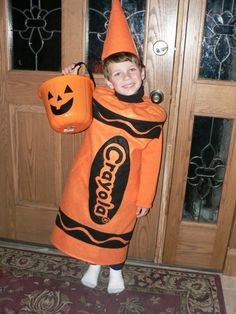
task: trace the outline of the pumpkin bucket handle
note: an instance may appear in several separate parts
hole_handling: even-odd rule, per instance
[[[91,71],[90,72],[87,66],[84,62],[77,62],[76,64],[75,62],[73,69],[78,66],[84,65],[88,73],[90,78],[94,84],[94,87],[96,87],[96,85],[94,77]],[[81,67],[79,67],[77,73],[79,76],[79,72]]]

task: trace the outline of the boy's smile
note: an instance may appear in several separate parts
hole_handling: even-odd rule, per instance
[[[123,61],[125,62],[113,63],[109,64],[108,70],[109,72],[109,80],[107,80],[107,83],[109,87],[113,89],[120,94],[128,96],[135,94],[139,89],[141,85],[145,75],[144,70],[140,70],[138,66],[133,62],[127,61]]]

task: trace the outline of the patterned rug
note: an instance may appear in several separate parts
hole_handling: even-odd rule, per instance
[[[220,279],[220,277],[214,274],[180,271],[159,268],[125,265],[123,272],[126,286],[126,290],[116,295],[110,295],[106,292],[109,272],[107,267],[103,267],[99,280],[99,285],[94,289],[84,287],[80,282],[80,278],[87,268],[86,264],[69,257],[53,254],[46,254],[33,251],[10,248],[0,247],[0,314],[62,314],[66,313],[97,314],[103,313],[110,314],[183,314],[187,313],[204,314],[226,314]]]

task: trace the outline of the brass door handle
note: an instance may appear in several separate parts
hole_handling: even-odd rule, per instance
[[[158,104],[162,102],[164,98],[164,95],[162,91],[158,90],[154,90],[150,93],[150,97],[153,103]]]

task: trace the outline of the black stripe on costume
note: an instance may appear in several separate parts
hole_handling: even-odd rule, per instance
[[[105,248],[113,248],[115,249],[124,247],[128,245],[131,239],[133,231],[121,235],[117,234],[104,233],[81,224],[74,220],[68,217],[60,208],[56,220],[56,225],[65,232],[65,233],[74,238],[92,245]]]
[[[141,138],[149,138],[151,139],[159,137],[163,126],[164,122],[155,122],[139,120],[128,118],[124,116],[118,114],[106,108],[100,104],[93,98],[93,117],[102,123],[123,129],[127,132],[134,137]]]

